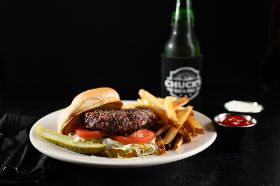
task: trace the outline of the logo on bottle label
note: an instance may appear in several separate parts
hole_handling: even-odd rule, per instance
[[[201,78],[199,74],[199,71],[193,68],[189,67],[183,67],[169,72],[169,76],[166,79],[164,83],[165,83],[166,90],[169,91],[170,95],[178,97],[186,96],[191,100],[195,98],[199,93],[199,92],[201,85]]]

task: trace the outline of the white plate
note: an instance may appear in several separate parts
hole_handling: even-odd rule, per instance
[[[53,144],[37,136],[34,132],[34,126],[31,128],[29,136],[31,142],[36,149],[42,153],[52,158],[63,161],[82,165],[100,167],[141,167],[157,165],[168,163],[180,160],[194,155],[204,150],[212,144],[215,140],[217,135],[215,127],[212,121],[206,116],[198,112],[195,112],[195,116],[205,129],[205,132],[202,136],[201,134],[195,137],[192,142],[184,144],[181,147],[178,151],[168,151],[166,155],[162,156],[158,156],[154,155],[145,157],[139,157],[123,159],[92,156],[85,155],[74,152]],[[61,111],[62,110],[58,110],[47,115],[38,120],[36,123],[40,123],[44,127],[55,131],[57,130],[57,126],[56,122]],[[130,101],[123,101],[126,102],[132,102]]]

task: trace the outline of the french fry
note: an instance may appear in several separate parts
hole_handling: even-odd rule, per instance
[[[183,126],[182,126],[179,131],[180,135],[181,133],[183,137],[185,142],[191,142],[192,140],[191,132],[190,134],[189,131]]]
[[[127,109],[134,108],[138,108],[136,107],[143,104],[137,102],[136,103],[132,103],[124,104],[122,107],[122,109]]]
[[[182,129],[184,127],[185,130],[188,131],[189,135],[193,137],[195,137],[197,135],[194,128],[192,128],[194,127],[190,125],[189,122],[186,121],[183,126]],[[191,117],[191,116],[192,115],[188,116]]]
[[[162,100],[165,101],[163,100],[168,99],[172,102],[176,101],[178,99],[172,96],[167,96]],[[176,110],[176,109],[175,108],[175,110]]]
[[[196,133],[201,134],[205,133],[204,132],[204,130],[200,123],[193,117],[195,116],[190,115],[190,117],[188,117],[187,122],[193,129]]]
[[[162,125],[155,133],[156,136],[159,136],[160,135],[169,129],[171,127],[168,125]]]
[[[176,140],[174,145],[173,150],[178,150],[181,146],[183,143],[183,138],[184,140],[183,135],[180,134],[176,136]]]
[[[179,111],[181,112],[178,112],[178,128],[171,127],[168,131],[166,135],[165,135],[163,140],[165,145],[166,144],[170,143],[173,139],[174,139],[181,127],[186,121],[190,114],[193,108],[192,106],[187,106],[185,109]]]
[[[173,99],[172,98],[168,96],[168,98],[167,96],[164,100],[165,109],[168,119],[169,117],[170,125],[173,127],[177,129],[179,128],[179,124],[177,116],[175,110],[173,109],[172,102]]]
[[[140,89],[138,93],[141,98],[141,99],[145,99],[146,100],[152,105],[154,105],[162,109],[163,110],[165,110],[165,107],[163,103],[157,98],[153,95],[147,91],[143,89]]]
[[[198,134],[203,134],[204,130],[199,122],[195,119],[194,114],[193,107],[190,105],[184,108],[185,105],[189,102],[189,98],[185,97],[176,98],[172,96],[168,96],[164,98],[160,97],[156,97],[152,94],[144,89],[140,89],[138,93],[140,97],[137,100],[137,104],[124,105],[124,108],[142,108],[149,109],[157,115],[160,119],[162,124],[155,132],[156,138],[156,142],[159,148],[158,154],[163,154],[167,150],[177,150],[181,147],[183,143],[191,142],[193,138]]]
[[[130,103],[124,103],[122,107],[122,109],[124,109],[137,108],[139,106],[148,104],[146,100],[141,100],[143,99],[138,98],[136,102]]]
[[[137,101],[137,103],[144,105],[144,103],[142,99],[138,98]]]
[[[164,101],[164,98],[158,97],[157,98],[163,105]]]
[[[164,143],[164,144],[168,144],[174,139],[177,134],[179,130],[180,129],[173,128],[175,127],[170,127],[170,128],[166,134],[165,135],[163,139]]]
[[[189,99],[186,97],[181,97],[177,99],[172,102],[172,103],[174,110],[176,110],[181,107],[185,105],[189,102]]]
[[[146,99],[142,99],[142,101],[145,105],[149,105],[149,103]]]
[[[164,155],[166,152],[165,146],[161,137],[159,135],[158,137],[157,135],[156,140],[155,142],[158,147],[156,154],[159,155]]]
[[[172,145],[170,142],[169,144],[165,144],[165,149],[167,150],[171,150],[172,148],[173,150]]]
[[[186,108],[182,110],[178,110],[177,113],[178,118],[180,127],[185,123],[190,115],[191,112],[193,108],[193,106],[187,106]]]
[[[165,110],[163,110],[160,108],[156,106],[152,105],[136,105],[135,109],[136,108],[142,108],[149,109],[157,115],[165,125],[169,125],[169,120],[166,114]]]

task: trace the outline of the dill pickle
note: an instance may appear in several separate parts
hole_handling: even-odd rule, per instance
[[[73,137],[61,134],[48,129],[44,128],[39,124],[36,124],[35,127],[35,133],[39,136],[48,141],[52,143],[70,150],[80,153],[89,155],[97,153],[101,151],[105,148],[105,145],[104,144],[88,142],[89,141],[80,141],[74,142]]]

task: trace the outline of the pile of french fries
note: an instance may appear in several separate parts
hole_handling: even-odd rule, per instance
[[[190,100],[186,97],[182,97],[178,98],[170,96],[164,98],[156,97],[149,92],[141,88],[138,93],[140,97],[137,100],[137,102],[130,104],[125,104],[122,108],[146,108],[151,110],[161,119],[161,124],[159,128],[155,133],[157,137],[156,142],[160,150],[159,149],[158,155],[165,154],[165,148],[169,149],[178,150],[183,143],[191,142],[193,138],[199,134],[203,134],[204,130],[200,123],[195,119],[192,105],[186,105]]]

